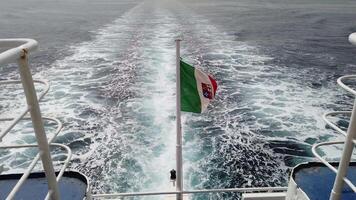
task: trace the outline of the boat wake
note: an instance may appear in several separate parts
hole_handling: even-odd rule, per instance
[[[325,128],[320,116],[323,111],[322,105],[331,101],[325,97],[336,88],[331,85],[313,85],[301,88],[298,76],[303,76],[307,69],[297,71],[293,68],[271,65],[273,58],[263,55],[258,48],[246,42],[239,41],[236,35],[222,32],[203,17],[196,14],[183,4],[170,2],[145,1],[132,9],[113,22],[94,32],[93,40],[73,45],[69,49],[73,54],[55,62],[50,68],[35,75],[35,77],[49,79],[51,84],[51,91],[41,104],[42,111],[46,115],[59,117],[64,123],[65,128],[56,142],[69,144],[75,155],[71,166],[83,172],[91,178],[94,192],[118,192],[172,190],[169,180],[169,172],[175,165],[175,37],[182,37],[182,57],[188,62],[212,74],[217,80],[219,85],[217,97],[206,113],[200,115],[184,113],[183,120],[184,142],[183,154],[184,158],[185,188],[189,189],[261,186],[277,186],[286,184],[288,167],[297,159],[308,160],[311,155],[308,149],[323,132]],[[16,135],[16,143],[27,142],[24,133]],[[11,153],[7,152],[0,158],[3,162],[9,161]],[[9,170],[15,166],[9,162]],[[197,198],[206,198],[197,194]],[[22,157],[26,157],[25,153],[21,153]]]

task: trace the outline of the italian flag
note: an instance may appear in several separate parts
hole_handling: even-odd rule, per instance
[[[198,69],[186,63],[181,60],[180,63],[180,82],[181,86],[180,90],[181,94],[181,111],[191,112],[198,113],[202,113],[207,107],[210,101],[214,99],[217,88],[217,84],[215,80],[210,76],[206,74]]]

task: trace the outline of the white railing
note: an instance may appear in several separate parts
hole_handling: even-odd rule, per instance
[[[353,34],[350,34],[349,38],[349,42],[356,46],[356,33],[351,33]]]
[[[153,192],[141,192],[123,193],[101,194],[93,194],[89,196],[94,199],[116,198],[132,197],[139,196],[157,196],[172,195],[176,195],[181,194],[179,195],[189,194],[210,193],[224,193],[228,192],[233,193],[238,193],[259,192],[278,192],[282,191],[283,192],[287,191],[287,187],[252,187],[250,188],[234,188],[216,189],[194,190],[180,191],[182,192],[176,191],[169,191],[165,192],[161,191]]]
[[[320,143],[313,145],[312,149],[313,155],[317,158],[323,163],[330,169],[337,174],[335,180],[333,188],[330,195],[330,200],[337,200],[341,199],[341,195],[344,182],[356,193],[356,188],[354,184],[348,179],[346,177],[347,172],[351,158],[356,142],[356,91],[343,82],[348,79],[356,79],[356,75],[347,75],[339,78],[337,82],[341,87],[355,96],[354,104],[352,111],[341,111],[329,112],[323,115],[323,119],[330,127],[346,137],[345,141],[336,141],[326,142]],[[333,167],[328,161],[318,154],[317,149],[318,147],[330,145],[334,145],[337,144],[344,144],[343,153],[338,168]],[[343,130],[337,126],[328,119],[329,116],[333,116],[336,115],[351,115],[349,125],[347,132]],[[349,36],[349,40],[352,44],[356,45],[356,33],[354,33]]]
[[[56,200],[60,198],[58,187],[58,183],[70,161],[72,154],[70,148],[62,144],[52,143],[63,127],[62,123],[57,119],[50,117],[42,117],[39,106],[38,101],[42,99],[49,89],[49,85],[47,81],[41,80],[33,80],[28,64],[28,54],[37,48],[38,44],[35,40],[29,39],[0,39],[0,50],[6,50],[0,53],[0,66],[9,63],[17,63],[21,79],[22,80],[12,80],[0,81],[0,85],[13,84],[22,84],[27,103],[27,106],[18,116],[14,117],[0,118],[0,121],[11,121],[9,125],[7,125],[0,134],[0,143],[5,138],[20,120],[27,120],[31,119],[38,145],[34,144],[18,145],[0,145],[0,149],[9,148],[32,148],[36,147],[39,149],[39,153],[35,157],[9,194],[6,199],[13,199],[40,159],[41,158],[43,167],[47,178],[49,191],[45,199],[52,199]],[[66,158],[60,171],[57,178],[55,174],[49,146],[54,146],[59,147],[67,151]],[[43,119],[55,122],[57,124],[57,128],[52,136],[48,141],[44,128]],[[45,86],[42,92],[37,96],[34,83],[39,83]],[[31,117],[24,117],[29,113]]]
[[[316,158],[317,158],[325,165],[331,170],[335,173],[337,174],[338,173],[338,169],[331,165],[328,161],[323,158],[322,157],[322,156],[317,153],[317,148],[323,146],[333,145],[338,144],[344,144],[344,141],[334,141],[330,142],[326,142],[320,143],[313,145],[312,150],[313,153]],[[353,184],[348,178],[344,177],[343,176],[343,181],[355,192],[356,192],[356,188]]]
[[[31,52],[38,48],[38,44],[36,40],[30,39],[21,38],[17,38],[15,39],[0,39],[0,48],[3,49],[8,49],[5,51],[0,53],[0,65],[6,64],[7,63],[11,63],[18,62],[21,56],[22,58],[24,52]]]

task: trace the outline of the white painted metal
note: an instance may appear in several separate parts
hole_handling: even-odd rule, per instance
[[[337,111],[333,112],[330,112],[326,113],[322,116],[324,121],[332,128],[345,136],[348,134],[333,123],[327,119],[328,116],[332,116],[342,114],[351,114],[351,112],[349,111]]]
[[[240,193],[253,192],[265,192],[282,191],[286,191],[288,187],[254,187],[252,188],[237,188],[217,189],[197,190],[184,191],[178,192],[180,191],[160,192],[148,192],[128,193],[123,193],[103,194],[92,194],[91,196],[94,198],[115,198],[133,196],[160,196],[164,195],[181,194],[190,194],[205,193],[209,193],[230,192],[236,192]]]
[[[49,81],[43,80],[33,80],[34,83],[38,83],[44,85],[44,87],[43,91],[39,93],[38,98],[38,100],[40,100],[48,93],[50,86],[48,82]],[[21,84],[21,80],[7,80],[3,81],[0,81],[0,85],[11,84]]]
[[[175,39],[176,45],[176,135],[177,133],[176,140],[176,158],[177,178],[176,187],[178,192],[184,191],[183,190],[183,169],[182,148],[182,139],[181,118],[181,104],[180,83],[180,39]],[[181,193],[177,193],[177,200],[182,200],[182,196]]]
[[[337,200],[341,198],[341,193],[343,186],[344,182],[344,178],[347,172],[354,146],[353,140],[356,138],[356,100],[354,103],[353,110],[351,116],[346,138],[343,152],[338,169],[338,170],[335,181],[330,197],[331,200]]]
[[[54,132],[53,136],[50,138],[49,139],[49,143],[52,143],[53,141],[57,136],[62,129],[63,127],[63,125],[58,119],[50,117],[43,116],[42,119],[54,122],[57,124],[57,127],[55,131]],[[0,121],[12,121],[15,119],[13,118],[0,118]],[[32,118],[27,117],[23,117],[22,120],[28,120]],[[1,149],[1,145],[0,147]]]
[[[335,173],[338,173],[338,169],[337,169],[334,167],[327,161],[320,156],[317,152],[317,148],[321,146],[333,145],[338,144],[344,144],[344,141],[334,141],[330,142],[326,142],[315,144],[314,144],[312,148],[312,152],[314,155],[316,157],[325,165],[331,170]],[[344,176],[343,179],[344,182],[355,192],[356,192],[356,188],[351,181]]]
[[[28,177],[30,173],[33,169],[37,163],[40,157],[40,156],[39,152],[32,161],[31,163],[23,174],[7,197],[8,199],[12,199],[15,195],[16,193],[23,184]],[[47,117],[43,117],[43,119],[52,121],[57,123],[57,128],[54,133],[53,137],[49,139],[49,143],[53,143],[52,142],[56,137],[62,129],[63,127],[62,123],[57,119],[55,118]],[[35,145],[14,145],[12,146],[0,146],[0,148],[14,148],[33,147],[38,147]],[[0,118],[0,121],[9,121],[13,120],[13,118]],[[65,147],[61,147],[64,148],[69,152],[69,156],[67,156],[67,158],[71,158],[71,151],[66,149]],[[67,163],[65,161],[64,165],[67,166],[70,160],[68,160]],[[57,179],[61,177],[62,176],[57,176]],[[58,146],[58,144],[53,144],[56,146]],[[31,119],[29,118],[22,118],[25,119]]]
[[[297,194],[298,187],[295,181],[294,181],[293,177],[290,177],[289,179],[288,188],[286,196],[286,200],[292,200]]]
[[[6,51],[2,52],[0,52],[0,65],[8,63],[16,62],[23,54],[23,50],[25,49],[26,51],[30,52],[34,50],[38,47],[38,44],[36,40],[30,39],[21,38],[17,38],[15,39],[0,39],[0,49],[7,49]]]
[[[197,190],[192,190],[184,191],[183,193],[187,194],[202,193],[209,193],[226,192],[266,192],[279,191],[283,191],[287,190],[287,187],[252,187],[248,188],[231,188],[215,189]]]
[[[30,113],[39,149],[43,167],[45,172],[48,183],[49,190],[53,191],[52,192],[52,199],[56,200],[60,198],[58,187],[51,157],[47,138],[45,132],[42,119],[37,97],[33,82],[32,77],[30,70],[28,66],[28,55],[27,50],[23,49],[22,54],[18,60],[20,75],[28,106],[30,109]]]
[[[37,163],[40,158],[40,154],[37,154],[35,158],[34,158],[29,166],[26,170],[13,188],[8,195],[6,199],[9,200],[14,199],[15,196],[18,191],[23,184],[26,180]]]
[[[4,129],[0,134],[0,141],[1,143],[3,139],[18,122],[29,112],[30,108],[31,107],[27,107],[24,111],[22,111],[20,115],[13,119],[13,121],[5,128]]]
[[[344,178],[347,172],[348,167],[350,162],[354,146],[353,140],[356,139],[356,100],[355,100],[350,120],[344,147],[343,152],[338,169],[333,188],[330,195],[330,199],[333,200],[338,200],[341,198],[341,194],[344,183]],[[339,85],[348,91],[355,95],[356,95],[356,91],[345,85],[342,81],[345,77],[348,78],[352,78],[356,77],[355,75],[353,76],[345,76],[338,79],[338,81]],[[356,33],[354,33],[349,36],[349,40],[352,44],[356,45],[355,34]]]
[[[271,193],[246,193],[242,194],[242,200],[285,200],[286,196],[286,193],[284,192],[275,192]]]
[[[356,95],[356,91],[350,87],[346,85],[343,81],[347,79],[355,79],[356,77],[356,75],[346,75],[344,76],[343,76],[339,78],[338,78],[337,82],[342,88],[351,93],[354,95]]]
[[[59,182],[65,171],[65,170],[68,166],[72,156],[72,152],[70,148],[68,146],[61,144],[55,143],[50,144],[53,145],[58,146],[66,150],[67,152],[67,156],[66,160],[65,160],[63,165],[57,176],[57,177],[56,181]],[[45,200],[53,199],[50,197],[52,197],[51,192],[53,193],[53,191],[49,191],[45,198]]]
[[[165,199],[164,197],[164,200],[176,200],[176,195],[167,195]],[[181,197],[185,200],[189,200],[189,195],[187,194],[185,194]]]
[[[332,128],[338,132],[342,134],[346,137],[347,135],[348,134],[333,123],[328,119],[327,118],[328,116],[332,116],[341,114],[346,115],[351,115],[351,111],[335,111],[333,112],[329,112],[324,114],[323,116],[323,120]],[[356,146],[356,141],[354,138],[353,142]]]
[[[34,82],[28,65],[28,52],[29,52],[37,48],[38,44],[35,40],[29,39],[0,39],[0,48],[2,51],[0,54],[0,65],[13,62],[17,62],[19,67],[21,81],[25,94],[28,107],[25,112],[22,113],[21,116],[16,118],[13,122],[17,123],[29,110],[31,117],[33,126],[38,144],[39,152],[48,183],[49,191],[51,194],[51,199],[55,200],[59,199],[59,194],[58,187],[51,157],[50,155],[49,146],[43,125],[43,123],[36,93],[34,86]],[[6,134],[13,126],[1,135],[2,139]]]
[[[349,35],[349,42],[353,44],[354,45],[356,45],[356,33],[353,33]]]
[[[286,195],[286,196],[285,200],[309,200],[309,198],[297,185],[292,176],[289,181],[288,188]]]

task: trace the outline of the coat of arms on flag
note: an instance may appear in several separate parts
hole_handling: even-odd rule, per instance
[[[213,99],[213,95],[212,88],[210,84],[202,83],[201,82],[203,94],[204,97],[209,99]]]
[[[188,112],[201,113],[205,110],[210,102],[215,96],[217,88],[217,84],[215,80],[209,75],[181,60],[180,61],[180,76],[181,82],[180,80],[181,89],[180,87],[181,95],[181,110]]]

